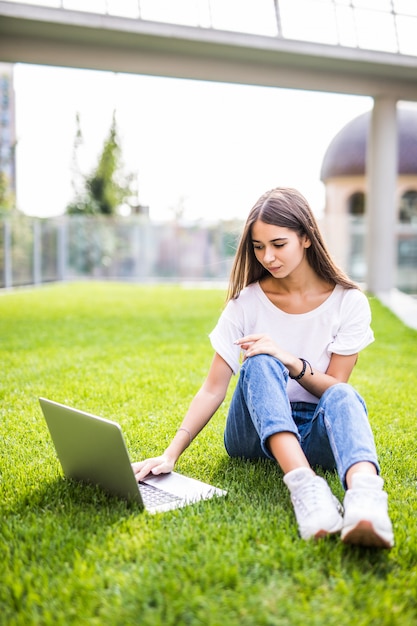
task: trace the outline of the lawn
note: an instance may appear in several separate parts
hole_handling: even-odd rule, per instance
[[[154,517],[92,488],[64,480],[38,403],[39,395],[121,422],[132,461],[161,452],[174,433],[192,397],[201,384],[213,354],[207,337],[223,307],[225,294],[222,290],[109,283],[59,284],[0,294],[0,346],[2,367],[0,417],[1,456],[0,625],[46,625],[235,626],[380,626],[417,624],[417,332],[407,328],[375,299],[371,299],[376,342],[362,353],[351,381],[366,398],[388,492],[396,542],[391,552],[344,546],[337,537],[306,543],[298,537],[294,515],[280,470],[270,461],[250,462],[228,459],[221,438],[230,395],[206,429],[180,459],[177,470],[227,489],[229,495]],[[343,497],[338,478],[332,474],[328,478],[336,494]]]

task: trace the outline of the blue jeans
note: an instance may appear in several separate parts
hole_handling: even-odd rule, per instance
[[[327,471],[337,469],[342,484],[346,488],[345,476],[349,468],[357,462],[366,461],[374,464],[379,473],[379,468],[373,435],[369,424],[366,406],[362,398],[351,385],[344,383],[335,384],[326,390],[317,404],[302,402],[289,402],[287,391],[288,369],[277,359],[268,355],[259,355],[249,358],[242,364],[240,376],[231,403],[225,428],[224,441],[229,456],[251,459],[258,458],[273,458],[267,444],[268,439],[271,435],[281,432],[291,432],[296,436],[311,466],[320,466]]]

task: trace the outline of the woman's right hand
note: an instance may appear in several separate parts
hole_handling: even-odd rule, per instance
[[[165,473],[169,473],[174,469],[175,462],[172,458],[165,454],[162,455],[144,460],[144,461],[132,463],[132,468],[134,472],[136,479],[138,482],[144,479],[148,474],[157,475]]]

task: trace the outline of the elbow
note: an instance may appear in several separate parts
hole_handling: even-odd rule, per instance
[[[223,386],[205,386],[204,391],[206,397],[212,405],[215,405],[217,409],[223,402],[226,396],[227,388],[225,390]]]

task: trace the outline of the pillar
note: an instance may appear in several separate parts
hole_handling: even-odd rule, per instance
[[[41,225],[38,219],[34,218],[32,222],[33,234],[33,284],[37,285],[41,284],[42,280],[42,255],[41,232]]]
[[[367,159],[367,206],[366,210],[367,218],[366,250],[367,266],[367,289],[374,294],[388,293],[395,285],[395,278],[397,258],[396,247],[396,193],[398,161],[396,109],[396,99],[389,97],[375,97],[368,138]]]

